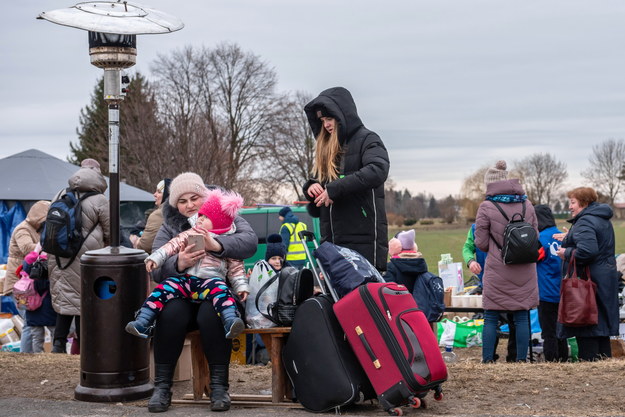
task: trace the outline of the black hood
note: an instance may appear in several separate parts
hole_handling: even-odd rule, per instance
[[[548,205],[537,205],[534,207],[537,218],[539,232],[547,228],[556,226],[555,220],[552,212]]]
[[[356,105],[349,91],[342,87],[335,87],[322,91],[318,97],[314,99],[305,106],[304,110],[306,114],[313,133],[316,139],[321,130],[322,124],[319,115],[336,119],[338,124],[338,138],[341,145],[359,129],[363,124],[357,113]]]
[[[422,258],[391,258],[391,263],[403,274],[410,276],[417,276],[422,274],[428,271],[426,260]]]

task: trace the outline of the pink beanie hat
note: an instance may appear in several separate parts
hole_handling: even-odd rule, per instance
[[[169,204],[174,207],[176,207],[176,205],[181,196],[187,193],[194,193],[201,196],[205,196],[208,191],[199,175],[191,172],[186,172],[180,174],[173,179],[169,187]]]
[[[219,189],[214,189],[207,192],[205,202],[197,213],[205,216],[211,220],[213,227],[211,231],[216,234],[222,234],[228,231],[232,226],[235,217],[243,204],[243,199],[238,193],[234,192],[223,191]]]

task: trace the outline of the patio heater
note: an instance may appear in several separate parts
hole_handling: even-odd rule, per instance
[[[104,0],[79,3],[71,7],[41,13],[37,18],[47,20],[53,23],[88,31],[90,63],[104,70],[104,99],[108,105],[110,246],[102,249],[86,252],[81,258],[81,367],[80,382],[75,391],[75,398],[82,401],[105,402],[131,401],[149,396],[153,388],[149,380],[148,342],[124,332],[124,325],[134,317],[134,311],[140,307],[147,293],[148,281],[143,261],[146,256],[145,251],[120,247],[119,142],[120,120],[119,106],[125,95],[128,78],[122,74],[122,70],[134,66],[136,61],[136,35],[174,32],[185,27],[180,19],[160,11],[125,1]]]

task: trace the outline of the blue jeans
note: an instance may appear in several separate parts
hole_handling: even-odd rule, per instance
[[[496,310],[484,310],[484,317],[483,341],[482,358],[483,362],[489,362],[493,361],[495,350],[495,345],[497,338],[500,311]],[[529,310],[512,311],[513,319],[516,329],[516,346],[517,350],[516,357],[516,361],[525,361],[527,357],[530,337],[529,320]]]
[[[22,327],[22,330],[20,338],[20,353],[33,353],[32,338],[32,330],[31,326],[28,326],[26,322],[26,309],[18,305],[18,310],[22,319],[24,323]]]

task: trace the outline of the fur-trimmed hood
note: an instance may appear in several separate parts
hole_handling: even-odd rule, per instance
[[[178,209],[172,206],[167,202],[162,203],[163,223],[169,227],[177,234],[183,231],[187,230],[191,228],[191,224],[188,222],[188,218],[181,214]]]

